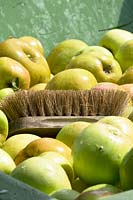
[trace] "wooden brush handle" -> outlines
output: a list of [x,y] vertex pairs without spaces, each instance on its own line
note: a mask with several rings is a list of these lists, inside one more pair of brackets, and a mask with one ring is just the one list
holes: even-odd
[[23,133],[30,133],[35,134],[42,137],[48,136],[46,137],[55,137],[61,128],[66,124],[78,121],[93,122],[91,123],[98,121],[103,116],[55,116],[49,117],[51,116],[46,117],[42,116],[37,116],[33,117],[25,117],[19,118],[9,123],[9,137],[16,134]]

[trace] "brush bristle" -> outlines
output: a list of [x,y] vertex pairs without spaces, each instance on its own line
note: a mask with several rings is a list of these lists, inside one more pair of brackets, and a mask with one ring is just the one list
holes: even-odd
[[17,119],[21,117],[36,116],[94,116],[121,115],[128,104],[130,98],[128,94],[122,90],[110,89],[99,90],[95,89],[89,90],[42,90],[38,91],[22,90],[19,91],[14,94],[7,97],[1,103],[0,108],[7,116],[10,121]]

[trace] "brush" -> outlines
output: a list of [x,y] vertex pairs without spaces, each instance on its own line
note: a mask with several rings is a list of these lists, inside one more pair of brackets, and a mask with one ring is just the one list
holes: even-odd
[[98,121],[101,117],[111,115],[117,116],[122,114],[127,106],[130,98],[128,94],[124,91],[115,89],[109,89],[99,90],[94,88],[89,90],[42,90],[38,91],[22,90],[15,92],[15,94],[8,96],[2,101],[0,105],[0,109],[5,113],[9,121],[9,136],[16,134],[25,132],[29,132],[37,134],[41,136],[55,136],[57,133],[65,124],[76,121],[82,121],[93,122]]

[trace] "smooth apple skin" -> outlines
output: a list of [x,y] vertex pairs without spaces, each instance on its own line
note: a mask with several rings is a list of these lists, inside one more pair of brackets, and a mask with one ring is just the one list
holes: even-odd
[[8,137],[4,143],[3,143],[1,148],[7,152],[14,160],[16,156],[16,155],[31,142],[34,140],[39,139],[40,137],[36,135],[32,134],[24,133],[23,134],[19,134],[11,136],[9,138]]
[[40,90],[44,90],[47,84],[48,83],[39,83],[37,84],[36,84],[29,88],[29,90],[36,91]]
[[16,167],[15,163],[11,157],[7,152],[0,148],[0,171],[6,174],[10,174]]
[[45,89],[56,90],[67,90],[71,89],[75,90],[84,89],[90,89],[96,85],[97,84],[97,80],[96,79],[92,73],[84,69],[74,68],[76,69],[68,69],[60,72],[55,75],[47,84],[47,85]]
[[118,81],[119,86],[120,85],[127,84],[132,84],[133,82],[133,66],[129,67],[128,69],[126,69],[125,73],[124,71],[121,77]]
[[53,192],[50,196],[58,199],[59,200],[75,200],[75,199],[80,193],[78,191],[71,189],[61,189],[63,190],[59,190],[55,192]]
[[132,40],[129,40],[124,43],[119,49],[116,54],[116,58],[119,63],[121,67],[123,72],[125,72],[129,67],[133,66],[133,37]]
[[133,162],[133,148],[130,149],[130,150],[125,156],[121,164],[120,168],[119,172],[120,170],[120,183],[123,190],[128,190],[133,189],[133,180],[132,176]]
[[62,41],[56,45],[55,46],[50,52],[47,57],[47,61],[48,63],[52,74],[54,74],[54,75],[64,70],[66,66],[69,62],[72,57],[76,54],[81,51],[88,46],[84,41],[75,39],[69,39]]
[[83,129],[90,125],[90,123],[89,122],[77,121],[79,122],[75,122],[67,124],[59,131],[56,137],[56,139],[57,139],[61,141],[71,148],[72,148],[72,146],[76,137],[78,136]]
[[63,168],[59,165],[55,163],[51,160],[45,158],[37,157],[33,157],[26,160],[21,163],[12,171],[11,176],[28,184],[38,189],[47,194],[49,194],[60,189],[66,189],[64,188],[71,189],[71,185],[66,173]]
[[42,44],[39,39],[36,38],[32,36],[23,36],[18,39],[27,43],[33,48],[34,48],[38,51],[44,56],[45,54],[44,48]]
[[116,89],[121,90],[123,89],[116,83],[108,82],[99,82],[101,83],[97,83],[97,85],[93,87],[94,89],[101,90],[111,89],[115,89],[118,90]]
[[112,82],[116,83],[120,78],[122,75],[122,71],[120,66],[118,62],[113,58],[108,57],[103,55],[104,54],[98,53],[91,53],[87,52],[89,53],[84,53],[77,56],[73,57],[67,66],[66,69],[80,68],[83,69],[90,71],[95,77],[98,83],[99,82]]
[[75,172],[79,177],[87,183],[91,185],[102,183],[114,184],[118,182],[119,180],[119,168],[123,158],[128,151],[129,151],[132,146],[132,144],[128,138],[124,136],[124,133],[123,133],[117,128],[111,125],[102,123],[101,122],[97,122],[90,125],[82,131],[82,132],[75,140],[72,151],[73,159],[73,164]]
[[72,164],[67,160],[69,159],[67,159],[62,155],[58,152],[50,151],[49,152],[45,152],[40,154],[39,156],[41,156],[43,158],[47,158],[51,160],[57,164],[59,164],[65,171],[71,183],[73,181],[74,177],[74,172]]
[[131,32],[121,29],[111,29],[113,30],[106,31],[101,38],[99,42],[99,45],[104,47],[111,51],[113,54],[115,56],[117,52],[121,45],[122,45],[127,41],[131,39],[133,39],[133,34]]
[[78,197],[79,200],[84,199],[85,199],[85,196],[87,200],[88,199],[90,195],[94,195],[98,198],[97,199],[105,198],[104,197],[110,196],[117,193],[121,192],[122,191],[118,188],[112,185],[108,184],[96,184],[98,185],[91,186],[87,188],[83,191],[82,191]]
[[0,89],[0,101],[4,99],[9,95],[11,95],[15,94],[13,88],[2,88],[4,89]]
[[14,160],[17,165],[28,158],[35,156],[37,156],[42,153],[45,152],[52,151],[57,152],[64,156],[65,158],[69,160],[69,162],[72,162],[71,149],[66,145],[62,142],[54,138],[50,138],[44,137],[45,138],[40,138],[35,140],[31,142],[23,149],[17,154]]
[[113,59],[114,57],[112,53],[107,49],[101,46],[89,46],[86,48],[82,50],[84,51],[79,51],[81,52],[77,54],[80,55],[80,54],[84,53],[82,54],[87,53],[88,54],[89,53],[93,55],[94,54],[99,54],[100,52],[101,56],[105,56]]
[[38,83],[43,82],[47,82],[49,81],[51,72],[50,71],[49,66],[44,56],[38,51],[37,51],[25,42],[22,41],[16,38],[8,38],[0,43],[0,56],[6,56],[15,60],[25,67],[28,71],[30,75],[31,80],[30,83],[30,87]]
[[30,75],[28,71],[25,67],[15,60],[11,58],[7,57],[0,57],[0,89],[6,88],[9,87],[13,87],[12,82],[13,80],[17,78],[18,79],[18,83],[16,83],[18,88],[23,89],[29,89],[30,85]]
[[9,128],[8,120],[6,116],[2,110],[0,110],[0,147],[1,147],[3,143],[4,143],[8,136],[8,132]]
[[117,128],[124,134],[125,134],[125,136],[129,138],[132,142],[133,144],[133,123],[130,119],[120,116],[106,116],[104,117],[98,121],[101,122],[112,125]]

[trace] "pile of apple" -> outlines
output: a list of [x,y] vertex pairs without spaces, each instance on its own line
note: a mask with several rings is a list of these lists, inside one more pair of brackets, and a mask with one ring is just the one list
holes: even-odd
[[[133,189],[132,173],[133,163],[133,122],[127,118],[129,114],[133,116],[133,107],[131,103],[129,113],[124,116],[108,116],[92,123],[80,121],[71,123],[66,125],[57,133],[56,138],[45,137],[41,138],[40,136],[34,134],[25,133],[12,136],[8,136],[9,124],[6,115],[0,110],[0,171],[28,184],[57,199],[66,200],[81,200],[89,198],[90,200],[95,198],[102,199],[103,196],[112,195],[124,190]],[[66,90],[71,89],[75,90],[84,89],[90,89],[94,87],[105,88],[122,88],[128,92],[133,98],[133,34],[127,31],[120,29],[113,29],[105,33],[97,46],[91,46],[83,41],[76,39],[69,39],[61,42],[54,47],[46,57],[44,48],[39,40],[30,36],[26,36],[19,38],[8,38],[0,43],[0,98],[3,102],[5,97],[20,89],[31,90],[41,90],[45,89],[54,90]]]
[[0,112],[0,140],[1,144],[0,153],[0,171],[21,181],[49,195],[50,196],[60,200],[83,200],[87,198],[92,199],[95,197],[102,200],[102,197],[112,195],[129,189],[133,189],[132,173],[133,163],[133,122],[127,118],[120,116],[106,116],[93,123],[80,121],[74,122],[64,125],[64,127],[60,129],[55,138],[49,137],[40,137],[34,134],[27,133],[19,134],[8,137],[8,121],[4,113]]

